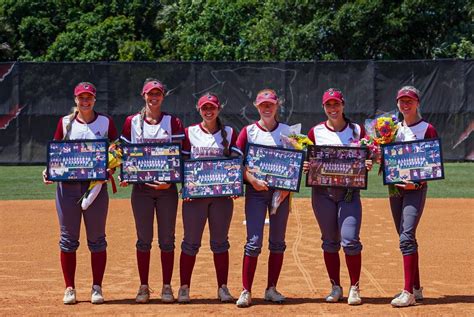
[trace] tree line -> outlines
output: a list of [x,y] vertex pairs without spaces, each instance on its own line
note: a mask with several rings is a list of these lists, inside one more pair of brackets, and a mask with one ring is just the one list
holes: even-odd
[[0,0],[0,61],[18,60],[27,61],[247,61],[310,61],[314,60],[470,58],[474,57],[473,4],[468,0],[402,0],[397,1],[375,0],[333,1],[325,0],[185,0],[167,1],[145,0],[107,0],[103,1],[69,0]]

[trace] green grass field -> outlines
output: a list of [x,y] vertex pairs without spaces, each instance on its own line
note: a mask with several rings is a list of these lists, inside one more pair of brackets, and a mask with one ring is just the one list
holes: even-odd
[[[0,200],[20,200],[43,199],[54,199],[55,195],[55,185],[45,185],[42,183],[41,172],[44,167],[40,166],[0,166]],[[429,197],[446,198],[474,198],[474,186],[472,186],[472,180],[474,176],[474,163],[445,163],[445,179],[430,182],[428,195]],[[376,171],[379,166],[375,166],[375,170],[369,173],[369,186],[367,191],[361,191],[363,197],[372,198],[380,198],[387,197],[387,189],[382,182],[381,176],[378,176]],[[126,188],[119,188],[117,194],[111,195],[111,198],[130,198],[131,187]],[[310,189],[304,186],[304,178],[299,192],[294,197],[310,197]]]

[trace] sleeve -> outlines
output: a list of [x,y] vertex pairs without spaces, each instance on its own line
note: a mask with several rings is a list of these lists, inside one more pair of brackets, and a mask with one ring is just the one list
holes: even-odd
[[234,129],[231,129],[232,132],[230,146],[231,151],[233,151],[238,154],[241,155],[243,155],[243,153],[239,148],[237,145],[237,135]]
[[185,137],[184,138],[182,144],[182,153],[186,155],[190,155],[191,153],[191,145],[189,137],[189,128],[186,128],[184,132]]
[[133,116],[128,116],[130,117],[127,117],[123,126],[121,136],[120,138],[125,141],[129,143],[131,143],[131,132],[132,120]]
[[64,138],[63,127],[63,117],[59,120],[54,136],[54,140],[58,141],[63,139]]
[[364,126],[359,124],[358,125],[360,128],[360,132],[359,139],[363,139],[366,135],[366,131]]
[[114,122],[111,117],[108,117],[109,121],[108,132],[108,137],[109,141],[113,142],[114,141],[118,139],[118,134],[117,129]]
[[314,127],[313,127],[309,130],[308,134],[308,138],[314,143],[312,144],[316,144],[314,132]]
[[437,138],[438,136],[437,132],[433,125],[429,124],[425,133],[424,138],[425,139]]
[[180,140],[184,139],[185,135],[185,130],[181,120],[176,117],[172,116],[171,121],[171,127],[172,139],[175,140]]
[[244,152],[247,144],[247,127],[244,127],[240,132],[237,138],[236,143],[237,148],[239,148],[242,153]]

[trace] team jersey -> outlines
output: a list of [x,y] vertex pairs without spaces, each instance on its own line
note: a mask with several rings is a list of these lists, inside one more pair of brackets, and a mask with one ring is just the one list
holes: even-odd
[[[224,147],[222,144],[223,138],[220,130],[219,130],[213,134],[209,133],[203,129],[202,124],[196,124],[185,129],[185,137],[183,141],[183,146],[182,153],[191,156],[191,158],[218,157],[224,157]],[[234,130],[230,126],[225,126],[225,131],[228,133],[226,138],[229,145],[230,150],[242,155],[242,153],[236,145],[237,136]]]
[[349,123],[346,123],[346,126],[340,131],[336,131],[331,128],[327,125],[327,120],[311,128],[308,134],[308,138],[316,145],[327,145],[348,146],[352,143],[359,140],[365,136],[365,129],[361,126],[355,123],[351,123],[354,127],[355,131],[350,127]]
[[247,144],[250,143],[262,145],[274,146],[278,147],[282,145],[281,134],[288,135],[289,133],[289,126],[285,124],[281,123],[277,123],[276,127],[271,131],[267,131],[257,122],[246,126],[241,130],[236,142],[237,146],[242,152],[245,151]]
[[140,113],[127,117],[122,130],[121,138],[129,143],[152,143],[171,142],[181,140],[184,138],[184,129],[180,120],[172,115],[162,112],[157,124],[152,124],[141,117]]
[[435,138],[438,136],[436,131],[434,127],[430,124],[423,120],[420,121],[412,125],[407,126],[402,122],[398,122],[398,129],[395,141],[408,141],[426,139]]
[[54,136],[54,140],[63,140],[67,133],[68,135],[68,139],[72,140],[87,139],[98,139],[105,138],[113,141],[118,138],[117,130],[113,121],[110,117],[96,112],[94,112],[95,116],[94,120],[88,123],[83,122],[76,116],[73,120],[68,134],[66,129],[71,120],[69,115],[63,117],[59,120],[56,131]]

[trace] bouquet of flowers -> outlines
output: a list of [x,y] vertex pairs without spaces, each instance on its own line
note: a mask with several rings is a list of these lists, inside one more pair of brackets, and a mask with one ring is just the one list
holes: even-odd
[[[79,202],[81,202],[81,207],[84,211],[91,205],[101,191],[104,181],[91,181],[87,191],[85,193],[80,199]],[[118,167],[122,164],[122,150],[119,146],[119,141],[116,141],[109,145],[108,154],[108,169],[114,169]],[[109,175],[109,179],[110,179],[112,183],[113,193],[116,193],[117,191],[114,179],[113,179],[112,175]]]
[[[281,140],[284,148],[287,148],[301,150],[306,150],[309,145],[313,145],[313,142],[305,135],[301,134],[301,124],[297,124],[290,127],[290,131],[288,135],[281,134]],[[277,209],[287,196],[290,195],[290,209],[291,207],[291,202],[292,194],[290,191],[282,190],[275,190],[272,199],[270,213],[271,215],[276,214]]]

